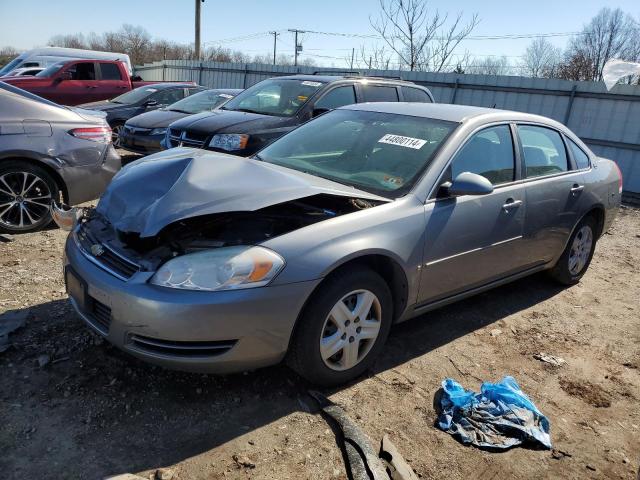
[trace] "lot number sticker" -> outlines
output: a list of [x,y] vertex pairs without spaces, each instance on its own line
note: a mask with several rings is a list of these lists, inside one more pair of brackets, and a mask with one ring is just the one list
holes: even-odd
[[384,143],[389,144],[415,149],[420,149],[428,141],[420,139],[390,134],[385,134],[377,143]]

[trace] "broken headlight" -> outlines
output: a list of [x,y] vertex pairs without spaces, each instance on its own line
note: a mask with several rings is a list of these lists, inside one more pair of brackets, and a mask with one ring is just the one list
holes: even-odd
[[269,283],[281,270],[284,266],[284,260],[276,253],[263,247],[241,246],[226,247],[188,254],[171,259],[161,266],[150,281],[152,284],[166,287],[191,290],[204,290],[211,291],[250,288],[263,286]]

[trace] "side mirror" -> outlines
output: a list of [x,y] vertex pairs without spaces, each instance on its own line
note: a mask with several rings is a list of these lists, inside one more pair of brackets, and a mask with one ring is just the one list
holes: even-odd
[[312,112],[312,118],[314,118],[327,112],[331,110],[327,108],[317,107],[319,108],[314,108]]
[[158,104],[157,100],[149,100],[145,102],[144,106],[148,108],[158,106]]
[[487,178],[477,174],[469,172],[462,172],[451,183],[443,184],[441,188],[446,195],[452,197],[466,195],[485,195],[493,192],[493,186]]

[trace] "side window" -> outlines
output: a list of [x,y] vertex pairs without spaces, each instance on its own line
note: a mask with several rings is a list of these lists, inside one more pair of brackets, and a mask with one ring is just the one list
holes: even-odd
[[564,172],[568,170],[568,164],[567,157],[563,141],[559,133],[554,130],[543,127],[527,125],[518,125],[518,132],[524,152],[525,174],[525,178],[531,178]]
[[169,105],[176,102],[184,97],[184,88],[175,88],[161,91],[154,94],[151,98],[152,99],[157,101],[159,105]]
[[71,73],[71,80],[96,80],[95,70],[95,66],[93,62],[87,62],[85,63],[78,63],[71,66],[66,71]]
[[108,63],[101,63],[100,66],[102,78],[104,80],[121,80],[121,74],[120,70],[116,64]]
[[417,88],[402,86],[403,97],[405,102],[430,103],[431,103],[431,99],[425,91]]
[[472,136],[457,154],[453,160],[447,173],[449,180],[456,178],[460,173],[467,172],[475,173],[485,177],[494,185],[508,183],[514,180],[515,164],[514,148],[509,125],[500,125],[484,129]]
[[397,90],[395,86],[388,86],[364,84],[362,85],[363,97],[363,102],[398,102],[398,97]]
[[568,142],[570,148],[578,169],[582,169],[589,168],[590,164],[589,158],[587,154],[576,144],[571,140],[567,138]]
[[355,94],[353,86],[343,86],[332,89],[315,103],[315,108],[319,108],[334,109],[346,105],[355,104],[356,102]]

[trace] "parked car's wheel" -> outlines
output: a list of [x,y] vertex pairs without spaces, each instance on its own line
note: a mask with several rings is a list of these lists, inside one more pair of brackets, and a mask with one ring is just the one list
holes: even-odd
[[366,268],[356,268],[352,270],[343,270],[327,279],[314,294],[307,304],[299,321],[291,344],[288,358],[290,366],[302,376],[314,384],[329,386],[346,382],[362,374],[372,363],[383,347],[389,332],[392,321],[392,299],[390,291],[384,280],[375,272]]
[[59,188],[53,178],[43,169],[25,162],[13,161],[0,164],[0,232],[7,233],[17,233],[35,231],[48,225],[51,221],[49,206],[52,199],[57,198]]
[[581,278],[587,270],[592,259],[596,243],[596,220],[591,216],[586,216],[576,227],[562,255],[556,264],[549,272],[552,278],[565,285],[572,285],[578,283]]
[[112,132],[112,142],[114,147],[116,148],[120,148],[121,144],[121,136],[123,132],[124,128],[124,124],[122,123],[115,123],[111,126]]

